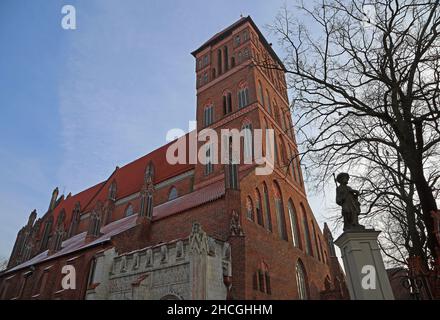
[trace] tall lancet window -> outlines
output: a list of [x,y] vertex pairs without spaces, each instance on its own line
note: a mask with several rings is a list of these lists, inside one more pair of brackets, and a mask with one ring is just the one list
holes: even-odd
[[225,139],[227,139],[228,158],[227,164],[225,168],[226,168],[226,187],[230,189],[234,189],[238,190],[239,188],[238,163],[239,162],[236,158],[236,154],[235,152],[234,154],[232,137],[230,135],[229,137],[225,137]]
[[275,181],[274,184],[274,196],[276,213],[277,219],[278,231],[280,238],[287,241],[288,240],[286,227],[284,209],[281,191],[277,183]]
[[303,265],[301,261],[299,259],[296,265],[296,278],[297,282],[298,298],[301,300],[307,300],[308,298],[308,294],[306,278],[306,273]]
[[93,211],[93,212],[91,215],[91,220],[89,230],[89,235],[95,236],[99,236],[100,235],[101,219],[100,215],[95,211]]
[[291,199],[289,199],[288,204],[288,209],[291,227],[293,245],[296,247],[300,247],[299,233],[298,226],[297,214],[295,208]]

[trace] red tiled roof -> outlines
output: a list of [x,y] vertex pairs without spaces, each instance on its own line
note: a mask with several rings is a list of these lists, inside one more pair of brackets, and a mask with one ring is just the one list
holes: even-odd
[[77,194],[64,199],[60,202],[54,210],[53,217],[54,215],[54,221],[53,228],[55,228],[58,215],[59,215],[64,208],[65,211],[65,225],[69,225],[71,221],[72,217],[72,212],[74,208],[76,203],[79,202],[83,206],[87,204],[96,194],[103,185],[105,183],[103,182],[100,183],[81,192]]
[[153,215],[153,220],[157,220],[177,213],[185,211],[203,204],[209,202],[216,200],[223,196],[225,193],[224,181],[219,181],[221,182],[214,183],[205,187],[175,199],[162,204],[154,208]]
[[6,271],[5,274],[48,260],[68,254],[72,253],[85,248],[91,247],[109,240],[116,235],[132,228],[136,225],[137,214],[113,222],[101,228],[102,236],[91,242],[87,243],[85,241],[87,232],[83,232],[63,241],[61,250],[49,256],[47,250],[35,256],[31,259]]
[[[98,200],[104,202],[107,198],[109,188],[112,182],[116,180],[117,188],[117,198],[119,199],[137,192],[141,189],[144,179],[144,174],[147,166],[150,161],[154,164],[155,170],[155,174],[154,183],[158,183],[165,180],[194,168],[194,164],[178,164],[172,165],[167,162],[166,157],[167,148],[175,141],[173,141],[130,163],[120,168],[117,168],[107,180],[100,183],[77,194],[61,200],[54,210],[54,222],[56,222],[58,216],[64,208],[66,216],[64,224],[69,225],[72,218],[72,212],[76,203],[80,201],[82,214],[95,207]],[[56,228],[56,223],[54,223],[52,228]],[[188,134],[186,138],[188,145]]]
[[[6,271],[5,274],[37,264],[41,262],[65,255],[108,241],[114,236],[132,228],[136,225],[137,215],[133,215],[117,220],[101,228],[102,236],[89,243],[85,242],[87,232],[83,232],[63,241],[61,250],[49,256],[47,250],[41,253],[29,260]],[[212,184],[180,197],[155,207],[153,213],[153,221],[157,220],[182,212],[209,202],[214,201],[222,197],[225,193],[224,182],[220,181]],[[85,191],[89,191],[97,188],[101,185],[97,185]]]
[[109,187],[114,180],[117,186],[117,198],[119,199],[137,192],[141,189],[144,181],[144,176],[147,165],[151,162],[153,163],[155,172],[154,181],[155,184],[195,168],[193,164],[169,164],[166,158],[167,149],[175,141],[173,141],[134,161],[120,168],[117,168],[112,175],[102,186],[101,190],[86,207],[82,208],[82,213],[94,207],[97,201],[105,201],[107,197]]

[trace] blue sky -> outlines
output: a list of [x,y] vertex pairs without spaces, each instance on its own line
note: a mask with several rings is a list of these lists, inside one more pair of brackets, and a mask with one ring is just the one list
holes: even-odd
[[[40,217],[47,209],[52,191],[57,185],[63,193],[76,193],[107,178],[116,165],[120,166],[133,160],[164,144],[167,131],[172,128],[187,129],[189,120],[195,119],[195,87],[194,60],[190,53],[214,34],[239,19],[240,14],[251,16],[282,58],[282,52],[276,47],[276,38],[268,33],[264,26],[271,23],[285,2],[272,0],[220,1],[120,0],[46,1],[2,0],[0,6],[0,141],[0,256],[9,257],[18,229],[24,225],[31,210],[36,208]],[[76,7],[77,30],[65,30],[61,28],[61,9],[66,3]],[[311,205],[319,221],[323,221],[325,201],[322,197],[311,197]]]

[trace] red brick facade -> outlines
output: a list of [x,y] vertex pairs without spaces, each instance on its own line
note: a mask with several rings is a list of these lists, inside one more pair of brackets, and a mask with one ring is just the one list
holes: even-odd
[[[293,131],[282,64],[251,19],[246,16],[216,35],[193,53],[196,59],[197,101],[197,133],[207,126],[217,131],[227,128],[240,130],[246,124],[255,129],[274,129],[276,148],[275,171],[270,175],[255,175],[256,164],[239,164],[238,187],[228,185],[225,164],[215,164],[208,175],[203,164],[168,164],[165,157],[168,144],[121,168],[117,168],[107,180],[78,194],[58,197],[58,190],[54,191],[49,210],[35,222],[35,212],[31,215],[29,223],[18,234],[8,268],[0,277],[0,299],[83,299],[89,283],[88,278],[93,269],[93,257],[100,251],[114,247],[118,254],[188,236],[193,223],[197,221],[208,235],[231,244],[232,266],[232,285],[229,299],[297,299],[301,297],[314,299],[346,298],[343,275],[332,248],[330,232],[322,233],[308,204],[298,159],[294,157],[298,153]],[[61,290],[62,268],[65,264],[73,264],[77,272],[76,290]],[[238,214],[239,226],[232,228],[234,214]],[[206,124],[206,109],[208,105],[213,109]],[[306,280],[303,289],[297,287],[301,276]],[[177,198],[169,200],[171,190],[177,191]],[[131,213],[138,216],[135,220],[124,216]],[[265,64],[276,68],[263,68],[258,64]],[[263,138],[263,150],[267,149]],[[152,203],[147,202],[150,194]],[[204,142],[198,142],[199,149]]]

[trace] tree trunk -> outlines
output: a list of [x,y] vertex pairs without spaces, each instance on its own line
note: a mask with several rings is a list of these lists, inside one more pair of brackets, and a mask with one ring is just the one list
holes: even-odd
[[423,220],[425,224],[427,232],[428,242],[428,246],[431,252],[431,254],[435,259],[437,256],[437,249],[439,245],[434,233],[434,221],[431,215],[431,211],[437,211],[437,206],[436,201],[433,195],[432,190],[425,178],[423,172],[423,165],[421,164],[418,166],[413,166],[415,167],[408,166],[411,172],[412,179],[415,185],[419,198],[422,209],[423,215]]

